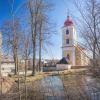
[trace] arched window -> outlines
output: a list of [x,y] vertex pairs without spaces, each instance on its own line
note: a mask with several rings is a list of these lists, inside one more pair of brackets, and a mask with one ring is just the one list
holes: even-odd
[[70,60],[70,57],[68,53],[67,55],[67,59]]
[[69,30],[67,28],[66,33],[67,34],[69,34]]
[[70,56],[71,55],[67,54],[66,59],[66,60],[69,65],[70,61]]
[[69,44],[69,39],[66,39],[66,44]]

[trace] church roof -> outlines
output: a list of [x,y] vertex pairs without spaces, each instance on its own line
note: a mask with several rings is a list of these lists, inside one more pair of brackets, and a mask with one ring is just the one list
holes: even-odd
[[73,21],[72,20],[68,15],[67,18],[64,23],[64,27],[70,26],[73,25]]
[[64,57],[56,64],[68,64],[68,63],[65,57]]
[[82,50],[86,50],[86,48],[79,44],[78,45],[77,43],[76,48],[78,48]]

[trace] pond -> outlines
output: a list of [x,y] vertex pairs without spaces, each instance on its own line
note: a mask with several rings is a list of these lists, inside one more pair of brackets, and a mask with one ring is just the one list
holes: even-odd
[[47,98],[47,100],[65,100],[65,93],[62,80],[61,79],[59,76],[46,76],[48,77],[44,77],[40,82],[42,87],[44,91],[44,94]]
[[59,76],[47,76],[40,80],[39,82],[41,86],[40,91],[41,92],[44,94],[45,100],[88,100],[86,99],[91,100],[100,100],[100,96],[98,84],[100,83],[95,83],[95,80],[90,77],[78,75],[79,76],[75,75],[65,75],[67,76],[63,77],[63,79]]

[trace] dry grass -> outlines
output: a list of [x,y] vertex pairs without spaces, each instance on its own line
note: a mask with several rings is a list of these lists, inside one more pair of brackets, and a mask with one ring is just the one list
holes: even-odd
[[[87,70],[85,69],[78,69],[66,71],[60,71],[45,73],[41,73],[33,77],[34,76],[28,76],[25,84],[21,83],[21,88],[20,86],[21,91],[21,95],[18,94],[20,93],[17,93],[17,97],[16,98],[15,94],[11,95],[8,97],[10,98],[6,100],[10,100],[13,96],[13,100],[18,100],[19,96],[20,96],[21,96],[21,100],[25,100],[25,95],[27,98],[27,100],[94,100],[94,99],[90,99],[94,97],[94,96],[90,94],[93,94],[99,92],[100,81],[94,80],[94,78],[90,78],[90,75],[88,79],[92,81],[88,81]],[[14,80],[17,80],[17,77],[13,77]],[[99,100],[100,99],[96,99],[97,96],[95,96],[95,99],[95,100]],[[98,89],[98,91],[95,91],[95,89]],[[3,98],[3,100],[5,100],[7,99]],[[27,93],[27,97],[26,95]],[[11,98],[10,96],[12,96]]]

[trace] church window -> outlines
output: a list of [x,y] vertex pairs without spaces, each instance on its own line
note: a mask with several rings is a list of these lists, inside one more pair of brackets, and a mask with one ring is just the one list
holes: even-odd
[[66,60],[69,65],[70,61],[70,56],[71,55],[67,54],[66,59]]
[[67,59],[70,60],[70,57],[68,53],[67,55]]
[[69,30],[67,28],[66,33],[67,34],[69,34]]
[[66,44],[69,44],[69,39],[66,39]]

